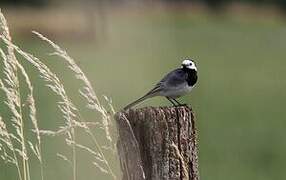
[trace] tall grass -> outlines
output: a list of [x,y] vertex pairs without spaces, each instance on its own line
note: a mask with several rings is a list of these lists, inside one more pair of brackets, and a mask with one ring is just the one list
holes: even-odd
[[[115,180],[116,176],[109,162],[106,157],[106,153],[110,153],[115,152],[115,146],[114,139],[111,135],[111,129],[112,125],[110,113],[100,102],[93,88],[91,83],[85,74],[68,53],[56,44],[38,32],[33,31],[39,38],[50,45],[54,51],[52,54],[60,57],[75,76],[83,84],[78,93],[86,100],[87,108],[100,114],[100,121],[86,121],[83,117],[82,113],[73,102],[61,80],[48,66],[43,63],[43,60],[23,50],[12,41],[6,20],[0,10],[0,40],[3,45],[0,49],[0,53],[4,71],[0,81],[0,88],[5,94],[5,101],[3,105],[7,106],[10,112],[9,117],[0,116],[0,157],[6,162],[15,166],[15,170],[18,174],[18,180],[30,180],[33,172],[33,168],[30,163],[31,156],[35,156],[39,162],[41,178],[42,180],[47,179],[44,175],[44,156],[42,152],[43,147],[42,136],[49,136],[52,138],[58,138],[58,136],[65,136],[66,145],[71,148],[72,155],[70,157],[59,152],[57,155],[66,161],[70,162],[72,166],[73,179],[76,180],[78,175],[77,161],[78,161],[77,155],[78,151],[84,152],[88,154],[93,158],[92,164],[102,172],[107,174]],[[37,103],[34,98],[33,83],[27,71],[17,57],[20,56],[34,67],[37,71],[39,76],[54,94],[58,96],[60,100],[57,102],[57,106],[60,110],[66,124],[55,130],[45,129],[45,127],[39,127],[37,113]],[[77,140],[77,132],[86,133],[94,145],[92,149],[83,143]],[[100,129],[104,129],[107,144],[100,143],[94,132]],[[33,127],[32,131],[36,140],[29,139],[26,133],[30,130],[25,126],[28,121],[32,123]],[[114,112],[111,101],[105,96],[112,113]],[[18,81],[22,77],[24,81]],[[26,111],[29,116],[25,116]],[[23,91],[24,87],[26,91]]]

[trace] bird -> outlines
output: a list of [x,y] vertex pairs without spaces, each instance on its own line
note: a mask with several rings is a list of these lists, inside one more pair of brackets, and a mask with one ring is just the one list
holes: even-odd
[[198,74],[196,65],[194,60],[192,59],[184,59],[181,64],[181,67],[174,70],[165,75],[155,86],[155,87],[145,94],[145,95],[124,107],[123,110],[125,110],[129,109],[147,99],[157,96],[161,96],[165,97],[175,106],[181,106],[186,104],[182,104],[177,100],[176,99],[189,93],[193,89],[196,84],[198,80]]

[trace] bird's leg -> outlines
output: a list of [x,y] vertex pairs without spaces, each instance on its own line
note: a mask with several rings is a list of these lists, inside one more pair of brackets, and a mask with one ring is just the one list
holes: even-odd
[[178,101],[176,99],[172,98],[172,100],[173,100],[180,106],[186,106],[188,104],[182,104]]
[[174,105],[172,106],[178,106],[172,101],[174,100],[168,97],[165,97]]

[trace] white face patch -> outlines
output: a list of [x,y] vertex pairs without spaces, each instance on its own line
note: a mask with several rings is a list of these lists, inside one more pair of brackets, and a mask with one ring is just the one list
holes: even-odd
[[192,60],[188,59],[184,60],[183,59],[182,66],[183,66],[189,69],[197,70],[197,69],[194,62]]

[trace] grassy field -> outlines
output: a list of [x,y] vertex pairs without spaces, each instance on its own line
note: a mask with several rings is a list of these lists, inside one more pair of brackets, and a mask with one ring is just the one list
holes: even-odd
[[[201,179],[210,180],[250,180],[257,179],[262,180],[285,179],[286,143],[285,139],[286,101],[286,74],[285,67],[286,23],[276,19],[248,17],[220,16],[214,16],[200,14],[165,12],[158,12],[122,15],[112,14],[107,17],[106,31],[106,37],[95,43],[87,42],[59,41],[59,45],[66,48],[70,55],[76,59],[91,81],[101,99],[103,94],[112,98],[114,107],[119,110],[126,104],[142,95],[152,87],[164,74],[180,65],[182,58],[191,57],[196,60],[199,72],[199,82],[197,86],[189,96],[181,98],[182,102],[190,103],[196,112],[199,135],[199,155]],[[35,54],[47,58],[46,63],[64,80],[66,88],[77,104],[84,110],[84,102],[76,94],[78,84],[75,83],[75,79],[71,77],[71,72],[56,58],[44,56],[49,51],[48,47],[38,40],[28,40],[19,38],[14,41],[25,49]],[[67,151],[62,139],[47,137],[43,139],[45,179],[71,179],[71,172],[66,163],[56,157],[57,152]],[[62,121],[55,105],[56,98],[51,95],[47,88],[43,88],[43,83],[40,81],[32,67],[30,72],[36,85],[35,91],[39,109],[40,128],[51,129],[58,127]],[[104,179],[104,175],[94,170],[93,166],[88,164],[88,158],[84,155],[80,155],[78,166],[78,180]],[[16,177],[13,168],[0,163],[0,179],[14,180]],[[154,106],[170,104],[163,98],[155,98],[144,102],[142,106],[150,105]],[[94,120],[95,115],[86,109],[86,119]]]

